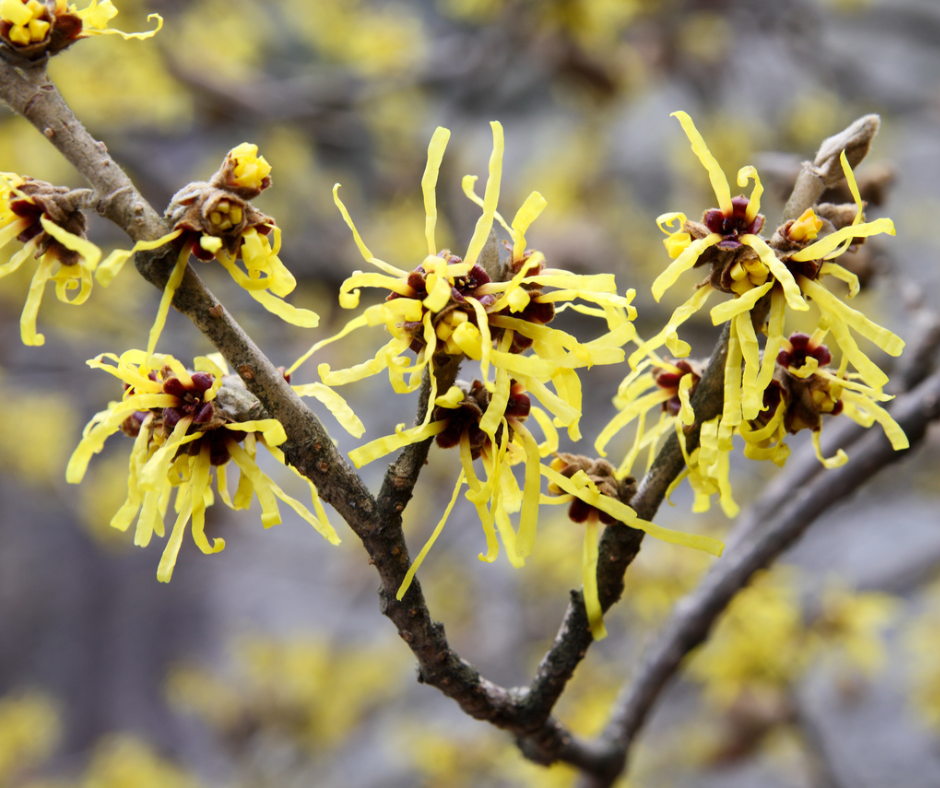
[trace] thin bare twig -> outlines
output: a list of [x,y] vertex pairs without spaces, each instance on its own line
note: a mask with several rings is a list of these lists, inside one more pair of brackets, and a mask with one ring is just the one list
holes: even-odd
[[[625,766],[629,750],[664,687],[675,674],[686,655],[705,640],[715,622],[731,600],[750,580],[754,573],[766,566],[796,541],[821,514],[856,490],[882,469],[905,456],[908,452],[896,452],[880,430],[871,430],[854,445],[850,462],[800,487],[794,487],[790,500],[761,529],[759,539],[728,554],[708,573],[697,590],[676,606],[672,615],[635,670],[635,679],[617,702],[615,712],[602,737],[612,750],[619,753]],[[895,401],[891,414],[906,433],[913,448],[924,439],[929,424],[940,417],[940,373],[935,372],[914,390]],[[618,773],[605,777],[592,777],[582,782],[583,788],[605,788],[613,783]],[[743,517],[742,529],[747,530],[753,515]]]

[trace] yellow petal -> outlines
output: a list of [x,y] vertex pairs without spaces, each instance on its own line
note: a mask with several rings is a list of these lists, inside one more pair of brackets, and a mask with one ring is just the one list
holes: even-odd
[[785,297],[781,290],[776,290],[772,293],[767,328],[767,337],[760,371],[757,382],[757,388],[764,392],[770,384],[772,380],[777,357],[784,344]]
[[152,355],[155,350],[167,318],[173,298],[185,274],[191,246],[186,245],[181,252],[165,286],[156,317],[149,336],[147,348],[147,353]]
[[892,446],[896,450],[901,450],[909,448],[909,441],[903,430],[885,409],[868,399],[854,392],[846,391],[843,395],[843,400],[861,410],[866,412],[881,425]]
[[526,456],[525,476],[519,528],[516,545],[520,557],[524,558],[530,555],[534,547],[538,517],[538,504],[540,495],[539,448],[532,434],[521,424],[517,423],[514,427],[515,431],[522,437]]
[[819,271],[819,276],[831,275],[847,284],[849,288],[848,299],[854,298],[860,292],[860,283],[857,275],[838,264],[830,262],[824,262]]
[[521,260],[525,252],[526,241],[525,234],[529,226],[541,213],[548,203],[538,191],[530,193],[516,214],[512,222],[512,236],[514,241],[513,250],[513,261]]
[[666,290],[673,285],[684,272],[692,268],[705,250],[719,242],[723,236],[713,233],[704,238],[694,241],[657,277],[652,286],[652,294],[657,302],[661,299]]
[[746,220],[748,224],[752,223],[759,213],[760,207],[760,201],[763,191],[763,187],[756,169],[752,165],[747,165],[739,170],[737,176],[737,186],[745,188],[749,180],[754,180],[754,187],[750,196],[748,206],[746,210]]
[[86,240],[63,229],[42,215],[40,219],[42,225],[46,232],[68,249],[76,252],[84,259],[84,264],[90,271],[94,271],[101,257],[101,251],[97,246]]
[[249,290],[249,295],[263,306],[266,310],[279,317],[286,322],[302,328],[313,328],[319,324],[319,315],[309,310],[295,307],[272,294],[264,290],[259,291]]
[[772,289],[775,283],[772,279],[763,285],[750,289],[744,295],[738,296],[720,304],[713,308],[710,313],[713,325],[720,325],[728,320],[745,312],[749,312],[763,296]]
[[763,391],[758,388],[758,383],[760,367],[759,346],[750,314],[740,314],[735,319],[736,331],[744,361],[744,367],[742,381],[742,415],[745,420],[756,419],[763,406]]
[[634,510],[613,498],[591,491],[586,484],[579,485],[575,479],[568,479],[552,469],[541,464],[539,471],[564,492],[571,494],[625,524],[643,531],[660,540],[689,547],[707,552],[720,557],[724,545],[718,540],[705,536],[681,533],[660,527],[639,518]]
[[139,251],[149,251],[163,246],[181,235],[182,230],[176,230],[153,241],[139,241],[129,250],[115,250],[98,266],[95,272],[96,279],[103,286],[108,286],[118,274],[127,260]]
[[815,300],[821,309],[829,313],[874,343],[888,354],[895,357],[900,355],[905,345],[902,339],[885,328],[876,324],[861,313],[853,309],[842,302],[822,285],[801,276],[800,285],[806,294]]
[[499,196],[502,172],[502,163],[504,148],[503,128],[498,121],[491,121],[491,126],[493,134],[493,151],[490,158],[489,167],[489,175],[484,195],[483,213],[478,220],[465,257],[464,262],[471,266],[476,263],[481,252],[490,234]]
[[403,429],[404,425],[398,425],[395,434],[376,439],[349,452],[349,457],[357,469],[392,452],[411,444],[420,442],[441,433],[448,424],[447,419],[415,427],[407,430]]
[[896,232],[893,222],[887,218],[880,218],[874,221],[845,227],[830,234],[790,256],[792,260],[801,262],[806,261],[823,259],[831,255],[842,243],[857,237],[868,237],[883,233],[894,236]]
[[681,110],[670,114],[677,118],[691,143],[693,151],[708,172],[710,181],[716,196],[719,208],[726,217],[733,215],[733,206],[731,200],[730,187],[723,171],[708,148],[689,115]]
[[286,442],[287,436],[282,424],[276,419],[262,419],[258,420],[224,424],[224,428],[234,431],[239,431],[249,433],[261,433],[263,439],[266,445],[270,447],[278,446]]
[[312,396],[326,406],[344,429],[356,438],[360,438],[365,432],[364,425],[343,397],[335,391],[321,383],[314,383],[303,385],[293,386],[294,391],[300,396]]
[[187,496],[179,512],[169,540],[158,565],[157,578],[159,582],[167,583],[171,580],[184,534],[186,524],[191,517],[193,500],[191,496]]
[[832,469],[840,467],[848,461],[848,457],[844,451],[840,448],[835,456],[827,459],[823,456],[820,442],[821,430],[812,430],[812,440],[815,452],[818,459],[826,469]]
[[435,131],[429,144],[426,168],[421,182],[426,215],[426,225],[425,232],[428,245],[428,254],[433,256],[437,254],[435,239],[435,230],[437,217],[436,196],[436,186],[444,153],[451,134],[449,130],[439,126]]
[[603,621],[603,613],[598,594],[597,577],[598,551],[598,527],[596,519],[591,518],[585,525],[585,530],[582,557],[582,579],[585,608],[592,636],[596,641],[606,638],[607,634]]
[[51,277],[54,266],[59,264],[47,253],[40,260],[36,271],[32,277],[27,297],[20,320],[21,338],[24,345],[31,346],[42,346],[45,341],[44,335],[37,333],[36,323],[45,285]]

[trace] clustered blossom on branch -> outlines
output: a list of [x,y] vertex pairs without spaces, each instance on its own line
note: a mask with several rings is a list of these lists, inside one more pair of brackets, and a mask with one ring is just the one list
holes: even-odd
[[[839,158],[855,206],[817,205],[777,228],[768,241],[762,236],[766,218],[759,211],[763,188],[756,170],[751,165],[738,170],[738,186],[755,182],[750,196],[732,197],[728,181],[686,112],[675,112],[695,154],[707,170],[720,207],[705,211],[702,222],[689,221],[683,213],[667,213],[656,220],[668,237],[663,242],[673,262],[656,278],[651,289],[657,301],[691,267],[707,267],[708,275],[656,336],[640,344],[629,360],[634,372],[624,380],[615,403],[621,411],[596,440],[600,452],[614,435],[635,419],[638,423],[636,438],[617,475],[627,475],[640,449],[648,445],[652,454],[659,438],[672,426],[677,432],[688,467],[681,478],[687,476],[696,494],[695,511],[708,510],[710,495],[717,494],[728,517],[737,513],[728,475],[734,433],[745,439],[745,456],[783,464],[790,451],[783,441],[787,433],[811,428],[818,458],[827,467],[836,467],[848,460],[844,452],[824,459],[820,446],[821,415],[843,413],[866,427],[879,421],[897,451],[909,445],[904,433],[878,403],[892,398],[882,391],[889,378],[859,347],[852,332],[862,335],[892,357],[900,354],[905,342],[845,303],[819,282],[826,275],[848,284],[850,300],[860,291],[857,276],[833,260],[874,234],[895,232],[890,218],[864,222],[864,205],[844,150]],[[689,368],[678,379],[679,411],[665,389],[648,393],[655,379],[645,369],[667,365],[654,352],[664,344],[677,359],[689,355],[691,346],[679,338],[678,328],[704,305],[714,290],[733,296],[710,311],[714,325],[731,321],[722,415],[701,425],[700,446],[687,453],[684,433],[695,421],[688,401],[696,381]],[[785,334],[786,308],[806,312],[812,302],[818,311],[817,329],[811,337]],[[831,354],[823,341],[830,333],[842,354],[837,371],[828,371]],[[658,403],[663,412],[658,425],[647,432],[644,417]],[[758,332],[767,335],[762,351],[758,341]]]
[[69,5],[65,0],[0,0],[0,44],[15,56],[26,61],[36,61],[60,52],[80,39],[102,34],[117,34],[126,39],[144,39],[152,37],[162,28],[163,21],[159,14],[150,14],[147,20],[156,20],[155,30],[141,33],[126,33],[109,27],[109,23],[119,12],[111,0],[93,0],[82,10],[74,4]]
[[[556,426],[566,427],[570,438],[580,439],[581,383],[576,370],[598,364],[621,363],[626,356],[621,347],[635,336],[633,291],[618,296],[613,274],[582,276],[547,267],[544,254],[527,248],[525,233],[547,204],[539,192],[530,193],[510,224],[497,211],[504,147],[502,126],[493,121],[493,151],[483,198],[474,193],[475,176],[464,177],[463,190],[483,210],[464,257],[436,248],[436,182],[450,132],[439,127],[431,138],[423,184],[428,254],[419,266],[408,272],[376,258],[366,246],[334,187],[334,197],[364,259],[382,273],[356,272],[341,285],[340,304],[348,309],[358,307],[361,287],[376,287],[390,292],[385,302],[369,307],[333,337],[318,342],[290,368],[292,373],[319,349],[361,327],[384,325],[391,337],[372,360],[340,371],[321,363],[318,369],[324,386],[344,385],[386,371],[396,393],[414,392],[427,372],[430,384],[430,404],[421,423],[409,430],[400,424],[394,434],[373,441],[349,453],[357,468],[403,447],[436,436],[438,447],[460,447],[462,469],[449,506],[397,592],[401,599],[418,568],[443,527],[465,480],[468,485],[467,499],[477,508],[488,546],[479,559],[490,562],[497,558],[501,538],[511,564],[521,566],[534,547],[542,476],[563,478],[540,461],[558,448]],[[640,519],[626,504],[604,498],[617,512],[611,519],[674,542],[720,554],[721,546],[716,540],[666,530]],[[587,344],[549,325],[559,311],[569,308],[605,320],[607,331]],[[469,385],[456,386],[439,396],[436,372],[451,359],[479,361],[479,378]],[[594,504],[600,494],[591,480],[555,480],[566,494]],[[592,628],[598,638],[604,635],[595,585],[586,584]],[[508,260],[501,261],[491,230],[497,220],[511,238]],[[547,438],[540,446],[523,423],[531,412]],[[525,463],[524,484],[520,487],[511,466]],[[480,458],[487,478],[481,482],[472,464]],[[509,515],[520,512],[518,529],[513,528]],[[588,531],[594,538],[593,565],[596,569],[596,530]],[[530,405],[534,396],[548,413]],[[413,366],[407,352],[418,355]]]
[[[314,485],[307,479],[315,514],[289,495],[259,468],[256,461],[257,447],[262,444],[278,462],[285,464],[284,454],[277,447],[287,439],[282,425],[275,419],[251,418],[251,411],[258,408],[238,379],[227,377],[224,361],[217,355],[195,359],[193,372],[171,356],[131,349],[120,356],[105,354],[87,362],[91,367],[104,370],[124,382],[124,396],[93,417],[84,430],[83,437],[67,465],[67,482],[81,483],[92,455],[101,451],[107,438],[120,430],[135,440],[130,459],[127,499],[111,521],[111,526],[123,531],[136,519],[135,544],[146,547],[154,534],[164,537],[164,519],[174,488],[177,517],[156,574],[162,582],[170,581],[187,523],[192,522],[193,540],[205,554],[223,550],[225,542],[219,537],[210,544],[205,534],[205,512],[214,502],[211,473],[215,468],[218,496],[231,509],[247,509],[256,495],[262,508],[261,521],[265,528],[281,523],[277,500],[282,500],[334,545],[340,541],[327,518]],[[228,490],[226,466],[232,460],[241,473],[234,497]]]
[[88,190],[72,190],[10,173],[0,173],[0,249],[15,240],[24,246],[0,267],[0,279],[15,272],[31,257],[38,259],[38,266],[32,278],[20,322],[22,340],[25,345],[42,346],[45,337],[37,332],[36,322],[46,284],[54,281],[58,300],[78,306],[86,301],[92,289],[92,276],[101,258],[101,251],[85,237],[86,221],[81,208]]
[[[155,350],[175,293],[183,279],[190,255],[204,262],[216,260],[227,270],[235,281],[266,309],[292,324],[306,328],[315,327],[320,319],[314,312],[289,305],[282,299],[296,288],[296,280],[278,257],[281,243],[280,231],[273,219],[256,209],[249,201],[271,185],[270,166],[254,144],[243,143],[230,150],[220,168],[208,182],[192,182],[174,195],[167,210],[167,218],[173,230],[158,240],[137,243],[131,250],[115,252],[101,264],[96,276],[103,285],[109,284],[132,255],[138,251],[155,249],[167,244],[178,250],[176,263],[168,279],[148,343],[148,353]],[[238,258],[245,264],[245,272],[237,264]]]
[[[598,577],[599,525],[635,528],[661,540],[720,555],[723,545],[711,537],[670,531],[641,518],[631,506],[638,490],[631,468],[645,449],[650,467],[661,439],[674,430],[686,467],[669,489],[687,477],[696,495],[695,511],[705,510],[716,493],[729,517],[738,511],[729,486],[729,458],[735,434],[745,441],[745,457],[785,463],[787,434],[810,428],[818,457],[828,469],[846,462],[846,455],[823,458],[819,438],[823,416],[844,413],[865,427],[879,421],[895,450],[908,447],[906,435],[882,406],[887,375],[856,345],[859,334],[896,357],[905,343],[843,302],[819,282],[828,275],[848,284],[850,299],[859,291],[858,278],[833,260],[874,234],[895,232],[890,219],[864,222],[863,204],[845,151],[840,160],[854,206],[814,206],[765,237],[761,182],[753,166],[738,171],[738,186],[754,183],[750,196],[733,197],[727,180],[687,113],[676,112],[694,152],[708,171],[718,204],[696,222],[677,212],[658,217],[672,261],[651,286],[657,301],[689,268],[707,267],[708,275],[656,336],[643,342],[634,331],[633,289],[619,295],[613,274],[582,276],[548,266],[544,253],[526,247],[526,232],[547,204],[539,192],[531,192],[510,223],[496,210],[502,181],[503,129],[493,121],[493,152],[483,198],[474,193],[475,177],[465,176],[462,190],[482,211],[464,256],[436,247],[436,184],[450,132],[439,127],[432,136],[422,185],[428,253],[416,267],[399,268],[372,256],[334,188],[333,196],[362,256],[380,272],[354,272],[339,289],[342,308],[357,309],[362,287],[388,292],[385,301],[367,308],[334,336],[318,341],[284,374],[285,380],[319,349],[360,328],[384,326],[390,337],[373,358],[338,371],[321,362],[318,381],[292,387],[325,403],[346,430],[361,438],[365,426],[334,388],[386,372],[395,393],[412,393],[426,382],[426,407],[415,426],[369,442],[349,453],[356,467],[433,438],[440,449],[458,448],[461,468],[446,512],[397,588],[402,600],[466,484],[486,537],[485,562],[495,561],[501,541],[512,564],[520,567],[534,550],[540,505],[567,505],[569,519],[584,526],[582,561],[583,600],[590,632],[596,640],[606,636]],[[331,543],[338,543],[313,482],[296,472],[309,486],[313,511],[284,492],[256,463],[259,444],[284,465],[285,424],[268,416],[239,379],[228,375],[221,356],[196,358],[192,369],[155,348],[190,258],[217,262],[266,309],[302,329],[316,327],[318,315],[283,301],[297,283],[278,257],[281,240],[277,223],[250,203],[271,184],[271,167],[252,143],[234,147],[209,181],[190,183],[175,194],[165,215],[167,234],[101,258],[101,250],[86,240],[84,213],[90,194],[0,172],[0,248],[15,239],[24,246],[0,267],[0,279],[33,257],[39,260],[20,323],[24,344],[41,345],[35,321],[45,284],[55,280],[58,298],[77,305],[89,297],[93,277],[108,285],[134,253],[166,247],[175,257],[146,349],[101,355],[87,363],[121,380],[124,395],[92,418],[66,467],[67,482],[81,482],[91,459],[118,430],[132,438],[126,499],[110,523],[123,531],[136,521],[135,544],[166,536],[165,518],[172,499],[176,517],[157,571],[159,581],[170,581],[188,524],[198,548],[208,554],[223,550],[224,539],[206,537],[206,512],[217,496],[231,509],[246,509],[257,496],[265,528],[281,522],[278,499],[293,509]],[[118,12],[110,0],[93,0],[82,10],[61,0],[0,0],[0,56],[23,74],[83,37],[107,33],[147,39],[161,28],[128,35],[107,27]],[[559,451],[558,427],[579,441],[582,410],[581,369],[623,362],[628,341],[638,344],[615,402],[620,411],[594,444],[600,454],[619,431],[636,421],[636,438],[619,468],[604,459]],[[715,290],[732,297],[710,311],[714,324],[730,323],[721,415],[699,424],[697,389],[717,368],[686,359],[692,347],[679,338],[679,329]],[[587,343],[549,324],[566,308],[603,320],[606,331]],[[843,610],[830,613],[826,626],[842,625],[854,643],[864,642],[866,618]],[[812,303],[819,313],[813,334],[785,333],[787,309],[807,313]],[[468,360],[479,363],[470,383],[454,382],[457,368]],[[494,221],[509,234],[508,257],[498,251]],[[824,340],[830,333],[842,356],[836,369]],[[241,473],[232,495],[226,471],[232,461]],[[318,462],[318,472],[348,471],[346,465]],[[384,490],[377,503],[377,531],[384,527]],[[531,415],[545,439],[538,443],[527,423]],[[647,430],[646,417],[659,407],[658,423]],[[573,666],[560,669],[551,681],[570,677]],[[698,427],[698,445],[690,451],[687,439]],[[388,559],[362,538],[377,562]],[[541,734],[526,727],[520,738],[535,740]],[[127,180],[114,191],[137,193]],[[552,725],[550,705],[538,724]],[[730,659],[722,658],[718,672],[725,676]],[[447,647],[440,659],[460,661]],[[427,616],[416,604],[408,616]],[[347,489],[360,481],[349,471]],[[573,744],[555,727],[557,741]],[[657,355],[664,345],[673,358]],[[522,484],[513,469],[522,465]]]

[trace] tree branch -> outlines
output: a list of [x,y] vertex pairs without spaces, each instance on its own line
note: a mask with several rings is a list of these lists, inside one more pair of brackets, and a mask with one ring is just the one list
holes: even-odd
[[[536,727],[523,721],[515,693],[488,681],[449,647],[442,625],[433,621],[416,579],[401,603],[394,597],[411,563],[401,527],[401,516],[428,453],[430,441],[408,447],[391,467],[380,495],[381,507],[336,447],[314,414],[304,404],[276,368],[200,280],[189,266],[172,303],[215,345],[268,414],[281,422],[289,438],[283,448],[288,462],[317,485],[321,498],[336,508],[362,542],[381,578],[381,611],[393,621],[419,662],[419,680],[434,686],[456,701],[466,713],[522,736],[538,734],[532,741],[551,742],[551,760],[562,750],[575,762],[591,761],[561,724],[544,716]],[[111,157],[103,143],[95,141],[71,111],[41,66],[23,72],[0,59],[0,98],[25,117],[51,141],[96,190],[96,211],[122,228],[133,240],[154,240],[168,233],[169,228]],[[144,278],[162,291],[175,261],[174,251],[164,248],[136,255],[135,265]],[[455,380],[459,359],[438,365],[438,386],[445,391]],[[425,385],[419,405],[419,419],[430,405],[430,387]]]
[[[697,590],[680,602],[637,668],[634,681],[617,702],[614,715],[601,738],[625,765],[629,750],[660,694],[689,652],[707,638],[712,626],[734,596],[747,585],[754,573],[766,566],[796,541],[821,514],[856,490],[883,468],[907,455],[908,451],[896,452],[880,430],[870,430],[855,444],[849,464],[819,476],[810,483],[791,488],[791,499],[770,520],[762,523],[760,535],[750,544],[728,553],[707,575]],[[940,418],[940,372],[935,372],[910,393],[899,397],[890,411],[907,435],[913,448],[923,441],[930,422]],[[583,788],[608,788],[619,772],[608,777],[584,779]],[[742,518],[741,530],[750,530],[756,516],[752,513]]]

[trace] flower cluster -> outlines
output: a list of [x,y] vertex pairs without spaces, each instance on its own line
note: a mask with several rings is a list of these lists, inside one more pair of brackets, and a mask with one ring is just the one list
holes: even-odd
[[[281,240],[280,231],[273,219],[255,208],[249,201],[271,185],[270,166],[254,144],[242,143],[229,151],[221,167],[208,182],[194,182],[181,189],[172,199],[166,215],[173,231],[156,241],[138,243],[131,250],[116,252],[101,264],[96,276],[102,284],[109,284],[134,252],[159,247],[171,242],[178,251],[177,262],[168,279],[148,344],[148,352],[155,350],[174,295],[182,280],[191,255],[204,262],[216,260],[228,271],[235,281],[266,309],[292,324],[307,328],[317,326],[319,317],[311,311],[294,307],[282,299],[296,288],[296,280],[278,257]],[[245,271],[237,265],[239,259],[244,263]]]
[[0,279],[13,273],[31,257],[38,259],[39,264],[31,282],[20,322],[23,344],[37,346],[44,344],[44,335],[37,333],[36,322],[46,284],[54,281],[58,300],[75,305],[84,303],[91,291],[93,274],[101,258],[101,251],[85,238],[86,220],[81,208],[88,191],[72,190],[10,173],[0,173],[0,249],[15,240],[24,246],[0,267]]
[[[420,424],[408,430],[400,424],[393,435],[379,438],[349,453],[357,468],[404,446],[437,436],[438,446],[460,448],[462,470],[446,513],[416,560],[398,594],[403,596],[415,572],[443,526],[465,480],[469,487],[466,497],[477,507],[488,545],[480,560],[495,561],[501,539],[513,565],[521,565],[533,549],[542,475],[555,472],[540,462],[558,447],[555,427],[565,427],[573,440],[580,439],[581,385],[576,369],[620,362],[626,357],[621,346],[634,337],[632,291],[618,296],[613,275],[581,276],[548,267],[543,253],[526,248],[526,231],[547,204],[537,191],[529,195],[510,224],[496,211],[502,176],[503,128],[496,121],[492,125],[494,144],[483,198],[474,193],[475,176],[464,177],[463,192],[483,210],[464,257],[436,248],[436,182],[450,132],[438,127],[432,138],[422,185],[426,215],[427,256],[414,270],[403,270],[374,257],[362,239],[334,187],[334,197],[364,259],[381,272],[355,272],[341,286],[340,303],[345,309],[358,307],[362,287],[380,288],[388,293],[384,302],[368,307],[333,337],[318,342],[290,368],[292,373],[321,347],[365,326],[385,326],[391,338],[371,360],[348,369],[334,370],[324,363],[317,369],[326,387],[354,382],[387,370],[393,389],[401,394],[416,390],[427,373],[431,402]],[[605,320],[607,331],[587,344],[549,325],[558,311],[569,308]],[[446,365],[465,359],[479,362],[479,374],[471,385],[455,386],[439,396],[437,374]],[[621,503],[613,517],[629,525],[662,534]],[[493,231],[493,222],[499,222],[510,237],[508,258],[501,261]],[[547,438],[540,446],[523,423],[531,412]],[[664,531],[674,541],[699,546],[695,538]],[[524,482],[520,487],[511,467],[525,464]],[[472,464],[480,458],[486,479],[479,478]],[[594,495],[593,488],[575,485],[581,497]],[[520,512],[519,528],[514,531],[509,514]],[[545,410],[532,406],[533,397]],[[413,365],[408,353],[418,356]],[[701,549],[720,550],[711,544]]]
[[820,443],[822,416],[844,414],[866,428],[876,422],[880,424],[895,450],[907,449],[910,444],[900,427],[878,403],[891,399],[891,397],[859,381],[860,375],[847,373],[845,355],[839,369],[834,372],[829,368],[831,353],[826,345],[820,344],[823,333],[818,331],[813,336],[797,333],[790,336],[777,356],[773,380],[764,393],[764,409],[757,418],[739,425],[739,431],[745,442],[745,456],[754,459],[769,459],[782,466],[790,452],[783,442],[785,435],[810,428],[818,459],[828,468],[839,467],[849,459],[841,449],[833,458],[823,458]]
[[[747,166],[738,171],[738,186],[754,183],[750,196],[732,197],[727,179],[686,112],[675,114],[709,176],[719,204],[696,222],[679,213],[664,214],[656,220],[667,236],[663,244],[673,261],[655,280],[651,289],[657,301],[689,268],[705,267],[708,274],[688,300],[677,308],[661,332],[638,346],[628,359],[635,372],[624,381],[617,404],[621,412],[598,438],[599,451],[624,426],[652,408],[665,391],[646,394],[652,384],[645,368],[662,363],[654,352],[664,344],[677,359],[687,356],[692,348],[678,336],[678,329],[716,290],[732,297],[710,310],[715,326],[730,321],[730,338],[725,369],[723,414],[701,425],[701,446],[686,455],[688,477],[696,493],[695,511],[708,509],[710,495],[717,493],[728,516],[737,513],[728,482],[728,457],[735,432],[744,437],[747,457],[784,463],[789,451],[782,439],[787,433],[811,428],[819,459],[830,468],[846,461],[843,452],[827,461],[819,449],[820,415],[844,412],[866,427],[878,420],[896,449],[906,448],[909,443],[898,426],[876,402],[891,399],[881,391],[889,378],[859,347],[854,334],[860,334],[889,355],[898,356],[905,345],[901,339],[843,302],[821,282],[825,276],[847,283],[849,299],[860,290],[857,276],[833,260],[874,234],[895,234],[891,220],[864,221],[864,205],[844,150],[839,158],[854,206],[817,205],[777,228],[768,241],[761,235],[766,222],[759,209],[763,189],[755,168]],[[805,335],[785,335],[786,310],[808,311],[812,302],[818,311],[817,328],[811,339]],[[673,420],[685,453],[684,428],[693,426],[695,419],[688,399],[696,380],[686,374],[679,392],[681,408]],[[636,441],[617,474],[625,476],[644,442],[653,445],[668,427],[665,410],[659,426],[648,434],[641,418]],[[838,372],[829,372],[830,352],[821,342],[830,333],[842,356]],[[760,332],[767,336],[762,349],[758,339]]]
[[111,20],[119,13],[111,0],[92,0],[84,9],[78,9],[74,4],[70,5],[64,0],[0,0],[0,45],[18,57],[27,61],[36,61],[62,51],[79,39],[101,34],[117,34],[126,39],[134,38],[143,39],[150,38],[161,29],[163,21],[159,14],[150,14],[147,19],[156,21],[155,29],[147,32],[130,34],[108,27]]
[[[192,522],[193,539],[204,553],[215,553],[224,548],[224,539],[215,539],[211,545],[205,534],[205,512],[214,502],[210,476],[215,468],[219,498],[232,509],[246,509],[256,495],[262,508],[261,522],[266,528],[281,522],[277,498],[293,509],[334,545],[340,540],[328,522],[314,485],[305,479],[310,488],[315,515],[284,491],[258,467],[255,457],[260,443],[282,464],[285,456],[277,447],[287,439],[282,426],[276,419],[257,418],[258,403],[250,397],[238,378],[228,377],[221,357],[198,357],[191,372],[172,356],[132,350],[121,355],[105,354],[88,362],[89,366],[111,373],[125,384],[124,397],[93,417],[84,430],[83,437],[67,465],[67,482],[80,483],[92,456],[101,451],[107,438],[120,430],[135,439],[130,459],[127,500],[111,520],[112,527],[125,531],[136,518],[135,544],[147,547],[154,533],[164,537],[164,519],[171,495],[176,488],[175,510],[178,515],[156,574],[162,582],[170,581],[187,523]],[[240,478],[234,497],[228,491],[226,469],[230,460],[239,468]]]
[[[503,140],[502,126],[492,123],[494,146],[484,198],[473,193],[474,176],[464,178],[464,190],[483,210],[464,257],[436,248],[436,181],[450,132],[440,127],[432,136],[422,186],[426,211],[427,257],[414,270],[406,271],[375,258],[361,238],[334,187],[334,196],[364,258],[382,273],[355,272],[341,286],[340,303],[345,309],[358,307],[361,287],[377,287],[389,292],[386,302],[369,307],[334,337],[318,342],[290,368],[293,372],[317,350],[361,327],[384,325],[392,337],[373,359],[346,370],[333,370],[325,363],[317,368],[325,385],[344,385],[387,370],[393,389],[400,394],[416,390],[425,371],[434,372],[450,359],[469,358],[480,362],[480,381],[494,396],[481,422],[481,429],[494,439],[510,395],[511,379],[521,383],[577,440],[581,393],[576,368],[623,361],[623,345],[634,336],[632,292],[618,296],[613,275],[580,276],[546,267],[543,253],[526,249],[525,232],[547,204],[538,192],[531,193],[509,225],[496,210],[502,174]],[[581,343],[567,333],[547,327],[557,311],[568,307],[606,319],[608,332],[590,343]],[[430,407],[422,424],[360,448],[351,455],[358,467],[405,445],[433,436]],[[501,223],[512,239],[510,259],[501,262],[494,242],[489,240],[494,220]],[[430,374],[432,403],[437,395],[436,375]],[[417,354],[416,364],[405,354],[410,350]],[[533,355],[522,354],[531,347]]]

